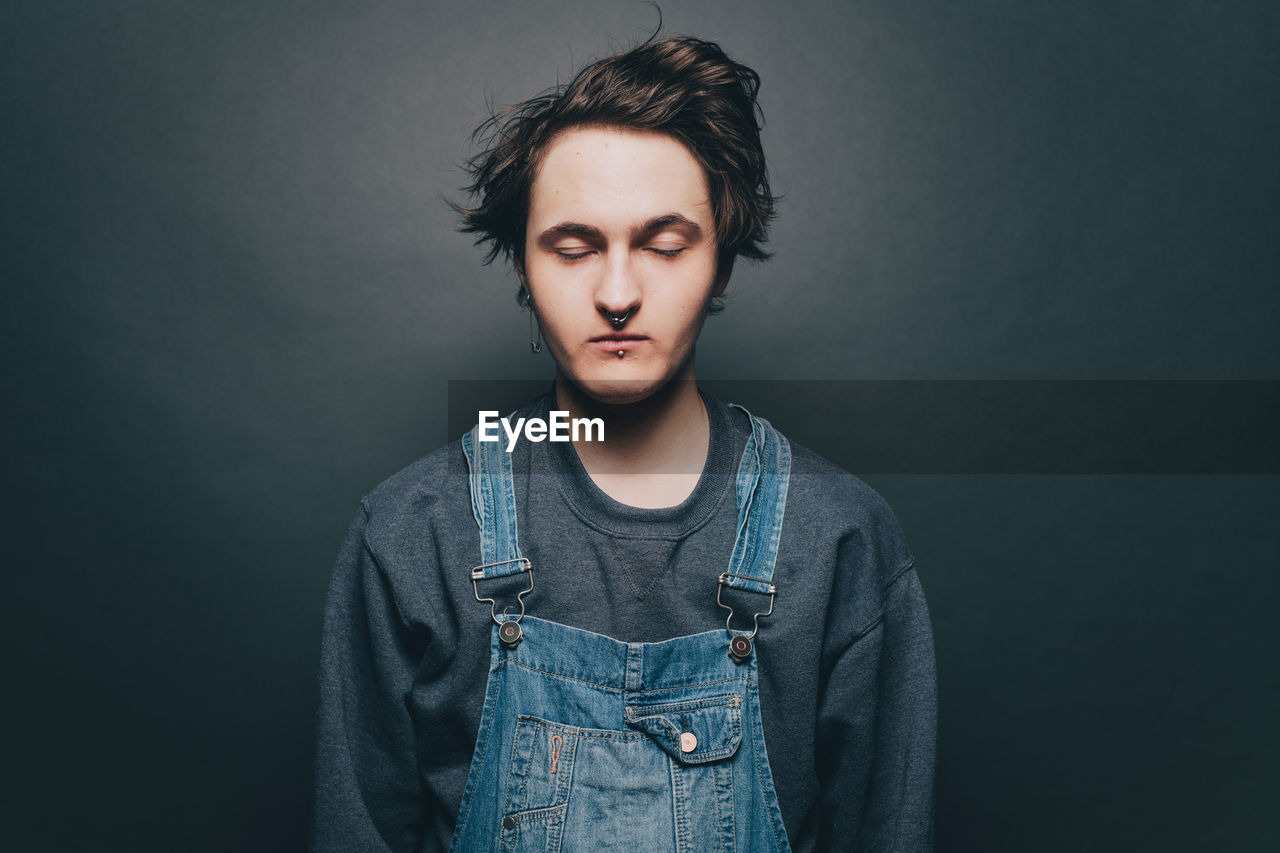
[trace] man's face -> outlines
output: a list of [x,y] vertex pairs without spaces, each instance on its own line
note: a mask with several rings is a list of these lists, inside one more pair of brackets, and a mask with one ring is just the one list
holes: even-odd
[[[646,399],[675,377],[691,378],[694,345],[705,318],[709,297],[722,293],[728,277],[718,278],[714,221],[704,171],[684,145],[667,135],[614,128],[577,128],[559,134],[544,155],[532,187],[522,270],[549,350],[566,378],[594,399],[614,404]],[[605,314],[628,317],[616,327]]]

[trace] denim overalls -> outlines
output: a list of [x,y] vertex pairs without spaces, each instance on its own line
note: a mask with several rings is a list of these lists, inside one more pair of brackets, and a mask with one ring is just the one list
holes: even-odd
[[[772,611],[775,590],[772,581],[790,474],[790,445],[767,421],[751,416],[752,429],[736,477],[738,524],[732,556],[715,592],[725,585],[769,596],[769,611],[757,614],[750,634],[728,627],[657,643],[625,643],[603,635],[524,615],[524,594],[533,588],[533,567],[520,553],[510,457],[500,442],[479,442],[478,428],[463,437],[474,513],[481,532],[482,565],[471,570],[477,600],[496,606],[479,588],[487,580],[525,573],[529,584],[519,596],[519,615],[494,613],[490,670],[478,737],[450,850],[460,853],[538,851],[694,852],[790,851],[767,760],[758,695],[758,671],[752,643],[759,616]],[[713,594],[712,574],[708,574],[707,595]]]

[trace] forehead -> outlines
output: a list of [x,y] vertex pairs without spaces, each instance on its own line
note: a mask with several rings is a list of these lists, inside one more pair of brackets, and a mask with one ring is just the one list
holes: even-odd
[[604,229],[629,227],[636,222],[675,212],[697,222],[710,223],[711,215],[706,178],[703,169],[683,143],[668,135],[627,129],[590,127],[569,129],[556,136],[542,157],[531,191],[528,223],[530,232],[561,221],[584,222]]

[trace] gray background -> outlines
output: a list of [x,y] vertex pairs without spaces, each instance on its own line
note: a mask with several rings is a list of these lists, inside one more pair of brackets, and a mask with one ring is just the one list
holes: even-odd
[[[657,13],[638,2],[27,2],[2,9],[5,422],[5,774],[8,850],[300,850],[304,846],[320,611],[330,562],[361,494],[446,438],[447,380],[549,377],[550,361],[531,358],[509,271],[483,267],[441,199],[457,196],[468,133],[492,103],[512,103],[651,31]],[[700,376],[727,380],[1280,379],[1277,144],[1278,6],[1263,2],[667,2],[664,31],[713,38],[764,77],[765,143],[782,203],[769,264],[737,269],[726,313],[710,321],[699,347]],[[933,610],[940,676],[939,850],[1275,850],[1278,677],[1278,478],[1244,474],[929,474],[868,475],[895,508],[912,544]],[[835,399],[822,416],[849,415]]]

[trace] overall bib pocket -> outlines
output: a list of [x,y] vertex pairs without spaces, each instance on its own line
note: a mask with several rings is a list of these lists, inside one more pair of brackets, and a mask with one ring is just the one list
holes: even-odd
[[628,726],[648,734],[661,749],[683,765],[699,765],[731,758],[737,751],[742,739],[742,697],[737,693],[658,704],[628,704],[623,712]]

